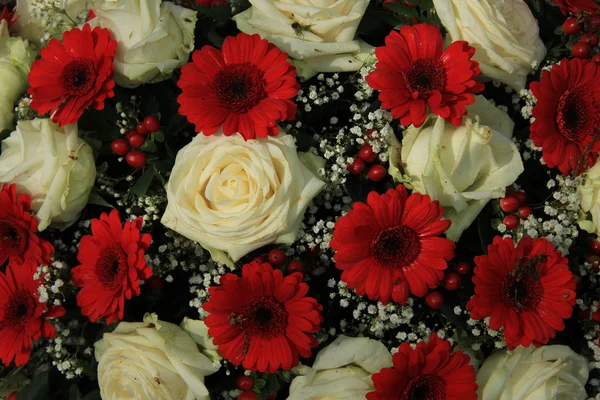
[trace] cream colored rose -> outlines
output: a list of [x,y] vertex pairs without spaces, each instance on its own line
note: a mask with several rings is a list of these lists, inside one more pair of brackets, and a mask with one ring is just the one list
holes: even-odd
[[26,90],[28,81],[27,77],[31,66],[35,58],[34,54],[30,49],[26,42],[20,37],[11,37],[8,29],[6,20],[0,21],[0,130],[8,129],[13,127],[14,114],[13,112],[16,100]]
[[378,372],[383,368],[392,367],[392,358],[390,353],[381,342],[367,338],[352,338],[341,335],[333,342],[318,353],[312,367],[302,366],[296,368],[299,375],[291,382],[289,400],[332,400],[336,399],[351,400],[363,400],[368,392],[374,391],[371,375]]
[[477,49],[473,59],[479,62],[481,71],[483,75],[502,82],[517,90],[524,89],[527,75],[533,71],[532,63],[538,65],[546,54],[546,49],[539,36],[539,27],[527,4],[522,0],[433,0],[437,14],[448,33],[450,41],[464,40]]
[[[42,7],[40,0],[17,0],[16,9],[17,20],[13,27],[14,32],[25,39],[39,47],[43,47],[41,40],[46,34],[42,20],[49,17],[48,13],[41,14]],[[87,4],[87,0],[65,0],[64,5],[63,13],[57,13],[51,14],[51,21],[46,22],[47,25],[52,25],[54,30],[61,34],[64,32],[73,28],[78,24],[73,22],[84,22],[88,9]],[[38,10],[34,10],[37,6]]]
[[188,62],[190,52],[194,49],[194,30],[197,19],[196,12],[167,1],[155,0],[95,0],[92,9],[97,16],[89,22],[92,27],[97,26],[109,29],[118,43],[114,64],[114,80],[118,85],[126,87],[134,87],[145,83],[156,82],[170,77],[173,71]]
[[525,348],[519,347],[512,351],[497,351],[487,358],[477,374],[478,398],[482,400],[558,400],[563,399],[582,400],[586,398],[585,384],[588,378],[588,364],[585,358],[572,351],[568,346],[560,345],[550,345],[537,348],[533,346]]
[[586,218],[578,222],[581,228],[591,233],[594,232],[598,235],[600,235],[600,163],[597,163],[585,173],[583,182],[577,187],[577,193],[580,199],[580,204],[581,208],[585,213],[589,213],[591,220],[587,219],[588,215],[585,215]]
[[369,4],[368,0],[257,0],[250,0],[252,7],[234,17],[238,29],[249,34],[256,33],[289,54],[298,70],[298,75],[306,79],[318,72],[356,71],[362,66],[371,49],[367,44],[355,39],[356,30]]
[[324,183],[299,160],[293,137],[282,132],[279,136],[247,141],[239,134],[227,137],[220,132],[211,136],[197,135],[192,142],[179,151],[167,187],[168,206],[161,222],[168,227],[211,250],[226,251],[234,262],[251,251],[270,243],[293,243],[305,211],[312,198],[318,194]]
[[[438,200],[445,210],[444,217],[453,221],[445,235],[450,239],[457,242],[463,232],[474,220],[490,199],[504,197],[506,186],[513,183],[524,169],[520,155],[511,138],[514,124],[506,114],[494,106],[482,96],[476,96],[476,103],[467,107],[469,115],[465,117],[462,124],[457,127],[445,122],[443,118],[433,116],[420,128],[410,127],[405,131],[400,151],[396,145],[390,149],[390,174],[398,180],[407,179],[416,191],[431,196],[433,200]],[[402,169],[405,176],[400,176],[398,169]]]
[[77,125],[67,125],[61,128],[48,119],[36,119],[29,121],[20,121],[9,137],[2,142],[2,152],[0,156],[0,183],[16,183],[18,192],[32,196],[32,208],[40,222],[39,229],[43,230],[50,225],[59,228],[64,228],[74,223],[87,203],[89,195],[95,181],[96,171],[92,148],[87,143],[78,137]]
[[146,315],[142,323],[121,322],[113,332],[104,334],[103,339],[95,343],[95,355],[98,362],[98,382],[103,400],[147,399],[157,400],[207,400],[211,397],[204,383],[204,377],[215,373],[218,369],[210,358],[202,353],[191,335],[176,325],[158,320],[155,314]]

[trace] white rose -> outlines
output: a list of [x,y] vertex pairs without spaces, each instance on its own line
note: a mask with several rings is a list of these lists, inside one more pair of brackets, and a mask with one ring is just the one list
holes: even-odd
[[341,335],[333,342],[319,352],[312,367],[302,366],[296,368],[301,375],[297,377],[291,382],[289,400],[332,400],[336,399],[353,400],[363,400],[368,392],[374,391],[371,375],[378,372],[383,368],[389,368],[393,366],[391,354],[381,342],[367,338],[352,338]]
[[20,121],[9,137],[2,142],[2,152],[0,156],[0,183],[16,183],[18,192],[32,196],[32,209],[40,221],[38,229],[43,230],[51,224],[55,227],[62,228],[69,226],[77,219],[86,204],[95,181],[96,171],[92,148],[87,143],[78,137],[77,125],[67,125],[61,128],[48,119],[36,119],[28,121]]
[[457,127],[445,122],[443,118],[433,116],[420,128],[410,127],[405,131],[400,154],[393,146],[390,151],[390,174],[398,180],[397,170],[401,163],[406,177],[400,179],[406,178],[416,191],[431,196],[433,200],[438,200],[445,210],[444,216],[453,222],[446,235],[450,240],[457,241],[463,232],[474,220],[490,199],[504,197],[505,188],[514,182],[524,169],[519,152],[511,138],[514,124],[506,114],[494,106],[482,96],[476,96],[475,104],[468,106],[469,115],[465,117],[462,124]]
[[591,215],[591,221],[587,220],[583,220],[579,221],[580,227],[590,233],[594,232],[598,235],[600,235],[600,163],[597,163],[585,173],[583,182],[578,186],[577,191],[580,201],[581,210]]
[[158,320],[155,314],[146,315],[142,323],[121,322],[112,333],[105,333],[103,339],[95,343],[95,355],[98,362],[98,380],[102,399],[107,400],[134,399],[173,400],[209,400],[209,393],[204,384],[204,377],[212,374],[218,370],[213,361],[203,354],[192,337],[177,325]]
[[484,363],[477,375],[478,393],[478,398],[482,400],[551,400],[568,399],[577,400],[586,398],[585,384],[588,378],[588,364],[585,358],[572,351],[569,347],[562,345],[550,345],[537,348],[533,346],[525,348],[519,347],[512,351],[499,351],[492,354]]
[[124,87],[134,87],[145,83],[156,82],[170,77],[173,71],[188,62],[190,52],[194,49],[194,31],[197,18],[195,11],[162,0],[120,0],[112,1],[95,0],[93,8],[96,17],[89,22],[92,27],[97,26],[109,29],[118,43],[114,64],[114,79],[117,84]]
[[14,126],[13,122],[14,116],[13,112],[15,102],[20,95],[26,90],[28,81],[27,77],[35,56],[27,44],[21,37],[11,37],[5,20],[0,21],[0,130],[8,129]]
[[369,0],[289,0],[285,1],[267,0],[250,0],[252,7],[234,17],[238,29],[249,34],[258,34],[284,51],[292,58],[298,60],[293,63],[297,67],[299,76],[306,79],[317,72],[356,71],[360,68],[372,48],[363,42],[355,39],[356,30],[369,4]]
[[[16,9],[16,14],[18,18],[13,27],[15,32],[20,36],[39,47],[42,47],[41,38],[45,36],[46,30],[42,21],[43,18],[48,18],[48,13],[42,10],[45,5],[41,5],[39,0],[17,0]],[[81,22],[86,20],[81,18],[83,13],[88,11],[87,0],[65,0],[63,14],[57,13],[54,14],[52,21],[46,21],[45,25],[52,25],[54,29],[58,29],[62,32],[74,28],[76,24],[72,21]]]
[[526,76],[533,71],[533,64],[538,65],[546,54],[546,49],[539,36],[539,27],[526,3],[522,0],[433,0],[437,14],[447,31],[450,41],[464,40],[477,49],[473,59],[479,62],[482,74],[490,78],[503,82],[518,91],[525,88]]
[[239,134],[227,137],[220,132],[215,135],[205,136],[200,133],[186,146],[179,151],[167,187],[168,206],[161,222],[168,227],[211,250],[226,251],[235,262],[249,252],[270,243],[293,243],[308,204],[324,185],[298,158],[293,137],[282,132],[276,137],[247,141]]

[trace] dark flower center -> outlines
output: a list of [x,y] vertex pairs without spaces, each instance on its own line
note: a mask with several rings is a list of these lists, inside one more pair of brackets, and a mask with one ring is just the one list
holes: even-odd
[[501,299],[504,304],[518,312],[525,311],[534,311],[543,296],[543,287],[539,279],[539,269],[540,263],[545,261],[545,256],[531,258],[527,257],[517,260],[517,264],[512,272],[504,278],[501,284]]
[[96,273],[102,285],[107,288],[114,288],[120,286],[126,275],[127,269],[127,257],[123,250],[118,245],[103,248],[100,252],[96,266]]
[[406,84],[407,84],[413,98],[417,98],[428,94],[433,91],[441,91],[445,88],[446,82],[446,71],[441,60],[433,58],[421,58],[413,61],[409,69],[405,74]]
[[20,291],[13,293],[8,302],[6,316],[6,320],[9,326],[13,326],[20,327],[26,324],[33,315],[36,307],[36,302],[32,295],[25,291]]
[[25,251],[26,243],[27,243],[25,231],[11,218],[0,218],[0,259],[3,255],[7,256],[20,255]]
[[416,260],[420,253],[421,249],[421,244],[418,234],[410,228],[405,226],[397,226],[378,232],[372,240],[371,247],[372,253],[377,263],[385,267],[400,268],[411,264]]
[[556,116],[556,123],[559,131],[564,138],[568,140],[577,142],[588,136],[596,136],[598,127],[600,124],[600,114],[597,110],[595,99],[592,92],[583,88],[574,88],[576,89],[566,91],[559,99]]
[[422,375],[409,381],[404,390],[401,396],[401,400],[440,400],[446,398],[445,387],[445,382],[443,378],[435,375]]
[[253,298],[242,310],[239,322],[247,337],[251,337],[255,336],[265,339],[276,337],[283,335],[287,326],[287,319],[288,315],[282,304],[276,301],[273,297],[267,296]]
[[90,91],[94,84],[96,74],[93,62],[92,60],[83,58],[78,58],[69,62],[63,69],[60,79],[63,89],[70,95],[77,96],[81,96],[86,94]]
[[251,109],[267,96],[265,91],[266,83],[264,79],[264,73],[256,66],[250,63],[246,62],[237,64],[229,64],[217,73],[212,84],[213,92],[219,104],[231,112],[238,113],[244,113]]

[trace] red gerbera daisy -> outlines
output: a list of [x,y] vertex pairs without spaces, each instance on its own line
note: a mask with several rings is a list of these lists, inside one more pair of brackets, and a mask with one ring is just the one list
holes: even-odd
[[372,380],[376,390],[365,395],[368,400],[442,400],[477,400],[476,393],[478,386],[475,382],[476,376],[473,368],[469,363],[471,358],[461,351],[451,352],[451,344],[446,340],[442,340],[434,332],[427,342],[419,342],[414,350],[408,343],[402,343],[398,352],[392,356],[394,368],[383,368],[380,372],[373,375]]
[[7,27],[10,29],[15,22],[19,19],[19,16],[15,17],[16,10],[11,11],[10,12],[8,7],[4,5],[4,7],[1,14],[0,15],[0,21],[5,20],[7,23]]
[[551,0],[559,6],[563,14],[565,15],[568,13],[577,13],[578,11],[582,11],[592,13],[600,9],[600,5],[599,5],[593,0]]
[[480,74],[478,61],[470,60],[476,50],[464,41],[455,41],[443,52],[443,39],[438,27],[428,24],[418,24],[411,26],[402,26],[399,31],[393,31],[385,38],[386,46],[376,48],[375,54],[378,60],[375,71],[371,72],[366,79],[370,87],[380,91],[379,98],[383,108],[391,110],[393,117],[400,119],[401,124],[405,126],[412,124],[417,127],[421,126],[425,121],[428,106],[431,112],[442,117],[457,126],[461,124],[463,115],[467,113],[465,106],[474,102],[473,94],[484,90],[484,84],[473,79]]
[[530,128],[530,137],[536,146],[542,147],[544,161],[550,167],[557,167],[565,175],[570,174],[573,169],[579,174],[583,171],[586,164],[590,166],[594,165],[600,146],[598,139],[598,129],[600,125],[600,70],[596,64],[587,60],[575,59],[564,59],[558,64],[553,64],[551,71],[543,70],[540,82],[532,82],[530,88],[537,101],[531,113],[535,119]]
[[196,131],[208,136],[214,134],[222,125],[224,134],[229,136],[239,132],[247,140],[257,137],[276,136],[279,130],[277,120],[291,120],[295,117],[296,106],[291,99],[296,96],[299,87],[297,83],[295,69],[288,60],[288,55],[259,36],[241,33],[234,37],[226,37],[221,51],[207,45],[192,54],[193,61],[183,66],[178,84],[182,91],[177,100],[180,105],[179,112],[195,125]]
[[63,307],[53,306],[46,309],[46,304],[39,301],[38,289],[41,284],[40,280],[34,280],[33,276],[37,268],[37,264],[32,262],[22,264],[15,262],[10,262],[5,273],[0,272],[0,359],[6,367],[14,360],[17,367],[26,364],[29,359],[33,343],[42,337],[49,338],[54,337],[56,332],[54,326],[48,322],[47,318],[59,317],[64,315],[65,311]]
[[47,47],[40,51],[41,59],[34,62],[29,73],[29,86],[28,92],[32,97],[31,108],[42,114],[52,112],[52,120],[61,126],[76,123],[85,109],[91,106],[98,110],[103,109],[105,99],[114,96],[113,61],[118,43],[111,39],[111,34],[109,30],[97,27],[92,30],[87,24],[81,29],[75,28],[63,34],[63,43],[55,39],[51,40]]
[[221,278],[221,286],[209,288],[210,298],[202,307],[210,314],[205,320],[209,333],[222,356],[235,365],[240,365],[249,370],[272,373],[281,368],[287,370],[297,366],[299,356],[310,357],[312,348],[316,347],[318,343],[313,334],[319,331],[322,307],[314,298],[306,297],[309,287],[303,282],[301,273],[293,273],[285,277],[280,270],[274,270],[269,263],[252,262],[243,266],[242,278],[230,273]]
[[36,235],[38,227],[38,220],[30,214],[31,197],[25,194],[17,195],[16,184],[9,185],[5,184],[0,191],[0,267],[8,260],[21,262],[32,261],[38,264],[46,264],[50,262],[50,258],[54,250],[53,246],[49,243]]
[[435,288],[444,276],[443,270],[447,269],[447,261],[453,259],[455,245],[452,241],[438,236],[447,230],[452,222],[448,220],[441,220],[444,212],[438,201],[431,201],[430,196],[414,193],[409,196],[405,187],[400,185],[395,189],[391,189],[382,195],[372,191],[368,196],[367,203],[356,202],[351,211],[337,221],[330,246],[337,252],[334,257],[337,268],[344,270],[340,278],[360,295],[366,294],[371,300],[379,300],[386,305],[391,299],[404,305],[408,300],[409,292],[417,296],[424,296],[430,288]]
[[82,309],[82,314],[88,316],[92,322],[102,317],[106,317],[106,324],[121,320],[123,316],[125,298],[129,299],[140,294],[140,280],[144,280],[152,276],[152,270],[147,266],[144,255],[151,242],[151,235],[139,233],[143,223],[142,217],[127,222],[122,226],[118,212],[114,209],[109,216],[105,213],[101,214],[100,219],[94,219],[91,223],[92,235],[86,235],[80,241],[77,259],[82,264],[72,269],[72,275],[75,286],[83,287],[77,296],[77,303]]
[[520,345],[526,347],[532,344],[536,346],[547,343],[549,339],[555,337],[556,332],[564,329],[564,319],[570,318],[575,300],[575,281],[568,267],[568,261],[547,239],[524,237],[515,248],[511,238],[502,239],[498,235],[489,246],[487,255],[475,257],[476,266],[474,273],[475,294],[467,304],[471,318],[478,320],[490,316],[490,328],[496,330],[503,328],[507,346],[511,350]]

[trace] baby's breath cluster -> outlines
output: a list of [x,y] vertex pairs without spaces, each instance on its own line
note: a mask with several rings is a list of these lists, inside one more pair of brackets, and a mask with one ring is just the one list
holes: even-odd
[[44,32],[40,38],[40,41],[43,46],[53,38],[61,38],[64,32],[82,24],[87,20],[89,11],[85,8],[79,15],[69,15],[67,11],[70,7],[66,7],[68,0],[35,0],[31,2],[30,18],[37,21],[41,26]]
[[150,247],[145,257],[147,263],[152,269],[154,274],[161,277],[166,277],[167,282],[171,280],[170,275],[174,270],[191,271],[201,271],[215,268],[214,263],[210,261],[210,254],[197,243],[182,236],[171,230],[166,230],[163,238],[157,238],[154,245]]
[[222,265],[217,265],[212,262],[207,262],[198,266],[198,273],[192,275],[189,279],[189,291],[195,296],[190,302],[190,306],[197,309],[201,319],[205,318],[207,314],[202,308],[202,304],[207,301],[209,296],[208,289],[212,286],[218,285],[222,276],[226,274],[226,268]]
[[56,323],[56,336],[48,341],[45,350],[48,356],[52,361],[52,365],[68,379],[79,377],[83,374],[85,366],[89,364],[93,352],[84,350],[86,342],[82,335],[86,325],[74,319],[69,321],[67,325],[60,323]]

